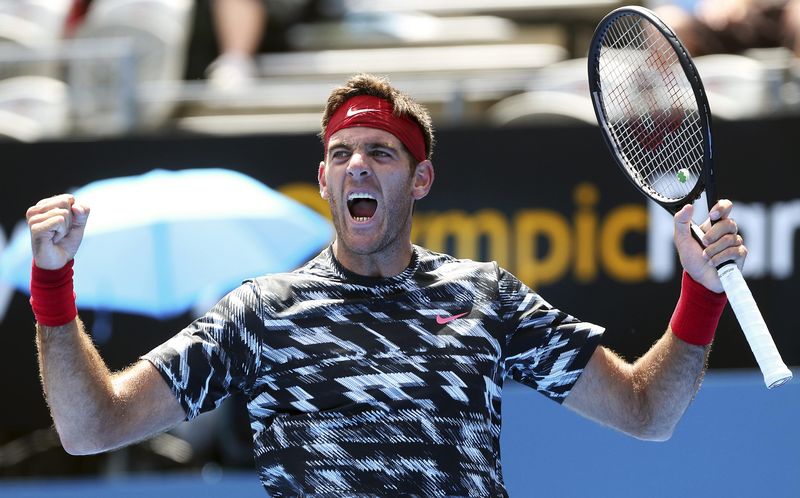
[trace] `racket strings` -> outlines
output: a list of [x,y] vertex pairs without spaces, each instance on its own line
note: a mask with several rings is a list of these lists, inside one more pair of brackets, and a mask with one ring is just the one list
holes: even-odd
[[[657,29],[647,22],[633,16],[622,16],[610,25],[604,35],[598,63],[600,83],[605,111],[611,135],[620,153],[625,158],[630,175],[654,196],[669,201],[681,199],[687,196],[701,176],[703,153],[703,129],[694,93],[672,46]],[[685,170],[689,174],[680,178],[678,170]]]

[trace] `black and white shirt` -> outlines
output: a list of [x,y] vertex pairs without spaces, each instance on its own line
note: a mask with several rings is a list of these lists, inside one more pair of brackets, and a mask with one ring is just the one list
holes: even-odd
[[160,370],[190,418],[216,407],[233,392],[242,392],[248,401],[256,464],[263,485],[272,496],[506,496],[500,462],[501,389],[507,374],[558,402],[564,401],[599,342],[603,329],[558,311],[497,264],[460,260],[415,246],[410,266],[393,278],[362,277],[342,268],[329,248],[295,272],[270,275],[248,281],[221,300],[212,310],[144,357]]

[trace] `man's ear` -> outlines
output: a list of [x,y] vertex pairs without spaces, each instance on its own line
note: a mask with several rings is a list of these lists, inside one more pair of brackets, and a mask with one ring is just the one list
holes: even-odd
[[414,177],[413,196],[415,200],[419,200],[425,197],[431,189],[435,175],[433,166],[430,160],[424,160],[416,165],[414,172]]
[[325,162],[321,161],[319,165],[318,172],[318,181],[320,189],[320,194],[323,199],[328,199],[328,195],[327,182],[325,176]]

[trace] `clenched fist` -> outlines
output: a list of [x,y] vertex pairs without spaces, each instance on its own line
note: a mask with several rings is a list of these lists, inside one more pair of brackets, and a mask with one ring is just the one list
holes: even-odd
[[28,209],[26,215],[31,234],[32,253],[36,266],[46,270],[56,270],[61,268],[75,256],[82,239],[90,211],[89,207],[79,204],[71,194],[62,194],[42,200]]

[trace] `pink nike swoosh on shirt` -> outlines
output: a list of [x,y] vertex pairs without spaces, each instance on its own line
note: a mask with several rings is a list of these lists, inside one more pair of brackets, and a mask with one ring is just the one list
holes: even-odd
[[443,325],[469,314],[466,312],[463,313],[446,317],[443,317],[437,314],[436,319],[437,324]]

